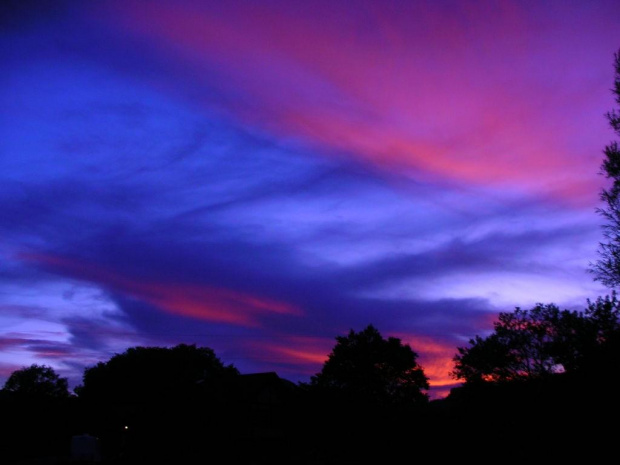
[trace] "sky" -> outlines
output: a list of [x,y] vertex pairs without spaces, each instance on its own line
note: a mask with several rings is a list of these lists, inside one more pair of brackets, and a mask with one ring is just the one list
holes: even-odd
[[587,273],[602,239],[599,192],[606,182],[600,171],[603,147],[614,138],[604,114],[613,108],[613,55],[620,47],[620,4],[616,1],[286,1],[107,0],[99,2],[31,0],[4,2],[0,22],[0,383],[18,368],[35,363],[52,366],[75,387],[85,368],[134,346],[171,346],[181,343],[210,347],[225,364],[233,364],[243,373],[275,371],[283,378],[304,382],[320,370],[337,337],[373,324],[384,337],[395,336],[412,347],[431,382],[431,396],[441,397],[459,383],[449,376],[455,352],[474,336],[488,334],[498,313],[552,302],[566,309],[584,309],[587,299],[610,293]]

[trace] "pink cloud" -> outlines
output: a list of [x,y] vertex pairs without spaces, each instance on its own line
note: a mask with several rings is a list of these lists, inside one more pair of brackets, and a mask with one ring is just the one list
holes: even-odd
[[28,340],[20,337],[0,337],[0,351],[6,351],[4,350],[20,347],[28,343]]
[[[585,65],[593,62],[571,29],[576,24],[563,24],[552,9],[525,10],[517,4],[456,4],[443,7],[420,3],[396,7],[361,1],[354,10],[339,2],[313,2],[312,7],[273,2],[266,3],[226,2],[216,6],[195,2],[142,2],[123,1],[96,11],[117,27],[150,44],[154,53],[165,54],[194,77],[204,73],[206,82],[217,76],[221,91],[245,95],[226,108],[246,122],[276,133],[280,137],[298,139],[330,151],[349,153],[384,169],[398,169],[475,184],[518,186],[577,201],[587,192],[596,192],[598,161],[575,148],[575,131],[571,127],[584,111],[592,111],[599,96]],[[584,128],[589,135],[604,137],[604,120],[600,115],[600,127]],[[593,30],[590,22],[583,25],[587,32],[604,34],[605,27]],[[574,107],[568,115],[566,109],[568,99]],[[580,72],[574,69],[574,60],[580,60]],[[550,74],[549,69],[556,69],[560,74]]]
[[259,326],[259,315],[272,314],[302,315],[302,310],[296,306],[277,300],[234,290],[200,285],[152,281],[126,276],[120,273],[67,257],[57,255],[28,253],[19,255],[22,260],[36,262],[55,272],[68,275],[74,278],[95,283],[144,301],[162,310],[172,314],[201,320],[245,326]]
[[29,352],[33,354],[38,358],[51,359],[66,359],[76,357],[75,349],[68,343],[45,339],[41,339],[41,336],[45,336],[45,331],[39,334],[19,333],[10,333],[5,337],[0,337],[0,352],[11,353],[22,353]]
[[0,380],[5,380],[2,382],[2,386],[3,385],[13,372],[21,369],[25,367],[22,365],[0,363]]
[[326,361],[331,350],[334,344],[334,338],[326,338],[303,336],[292,336],[283,335],[270,341],[260,340],[246,341],[245,344],[262,362],[293,366],[299,371],[309,375],[313,375],[320,371],[322,364]]

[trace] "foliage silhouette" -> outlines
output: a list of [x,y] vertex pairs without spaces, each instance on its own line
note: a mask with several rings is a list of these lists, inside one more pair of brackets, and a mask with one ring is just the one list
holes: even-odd
[[337,342],[320,372],[311,378],[310,387],[325,392],[340,394],[351,400],[383,405],[413,405],[428,401],[427,394],[421,391],[429,388],[428,379],[416,360],[418,355],[407,345],[403,345],[400,339],[392,337],[384,339],[376,328],[370,325],[358,333],[351,330],[347,336],[336,336]]
[[610,296],[600,297],[594,302],[588,301],[588,306],[585,313],[588,319],[588,332],[586,341],[582,346],[582,358],[577,368],[593,379],[605,377],[615,380],[616,373],[609,368],[620,365],[620,303],[615,292]]
[[611,357],[606,346],[615,339],[620,331],[619,319],[620,313],[620,305],[615,293],[604,298],[598,298],[595,302],[588,301],[588,306],[584,312],[561,310],[553,304],[538,304],[529,310],[516,309],[511,313],[500,313],[498,321],[494,323],[494,331],[487,337],[476,336],[470,340],[468,347],[459,347],[454,358],[455,365],[452,374],[454,378],[463,380],[467,383],[476,383],[484,381],[501,382],[541,378],[560,372],[577,373],[589,369],[594,364],[598,354],[604,351]]
[[235,437],[229,413],[227,391],[239,374],[238,370],[231,365],[224,365],[211,348],[180,344],[173,347],[133,347],[84,371],[83,385],[75,389],[87,422],[88,431],[101,438],[103,453],[108,460],[123,460],[127,463],[175,463],[179,460],[190,462],[202,454],[202,438],[209,437],[219,444],[225,444],[228,436]]
[[560,311],[555,305],[538,305],[529,311],[517,308],[511,313],[500,313],[498,321],[494,325],[494,333],[485,338],[478,336],[469,341],[470,347],[457,349],[459,353],[454,357],[455,365],[453,376],[458,379],[463,379],[468,382],[489,381],[505,381],[548,374],[554,369],[555,361],[552,356],[553,334],[553,322],[559,319]]
[[50,366],[33,364],[33,365],[14,371],[6,381],[4,387],[5,391],[27,396],[45,398],[65,398],[69,397],[68,384],[67,378],[61,378]]
[[166,398],[181,394],[186,395],[212,380],[239,375],[238,370],[231,365],[225,366],[210,348],[191,345],[180,344],[172,348],[158,347],[135,347],[127,349],[124,353],[114,355],[108,362],[101,362],[94,366],[85,370],[83,378],[83,385],[76,388],[76,392],[81,398],[99,400],[120,400],[135,401]]
[[[611,288],[620,285],[620,148],[617,141],[612,141],[604,148],[604,160],[601,166],[601,172],[607,178],[612,180],[612,186],[601,191],[600,198],[606,205],[602,208],[598,209],[598,213],[603,217],[606,222],[603,227],[605,241],[600,243],[598,251],[599,257],[595,264],[591,265],[590,271],[595,274],[595,279],[600,281],[605,285]],[[615,55],[615,75],[613,91],[616,103],[620,106],[620,49]],[[618,136],[620,136],[620,113],[613,109],[606,115],[611,127]]]

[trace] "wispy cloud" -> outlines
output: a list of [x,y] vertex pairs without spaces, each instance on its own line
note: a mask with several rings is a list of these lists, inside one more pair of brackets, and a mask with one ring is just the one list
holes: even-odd
[[611,57],[620,40],[617,2],[603,1],[593,5],[385,2],[267,2],[128,1],[98,3],[52,2],[35,9],[32,2],[13,2],[9,25],[1,30],[0,164],[0,369],[46,360],[78,379],[80,369],[131,345],[197,343],[213,347],[223,360],[249,371],[273,369],[299,381],[317,372],[339,334],[374,323],[385,336],[396,335],[416,349],[436,389],[449,389],[447,373],[456,346],[489,328],[496,312],[546,299],[574,308],[604,291],[584,270],[595,255],[600,220],[594,212],[602,179],[597,173],[602,147],[610,137],[603,115],[610,105]]

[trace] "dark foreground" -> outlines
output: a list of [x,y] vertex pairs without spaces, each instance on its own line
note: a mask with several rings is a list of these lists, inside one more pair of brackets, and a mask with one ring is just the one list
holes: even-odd
[[526,460],[573,460],[581,458],[594,462],[617,456],[620,410],[612,380],[592,386],[586,379],[568,380],[559,377],[548,382],[455,389],[448,398],[415,407],[398,408],[356,403],[352,400],[311,396],[299,389],[289,389],[285,395],[259,397],[232,402],[215,399],[150,399],[141,403],[123,404],[92,404],[77,398],[49,401],[3,396],[0,400],[2,416],[0,464],[71,464],[71,437],[85,432],[99,438],[101,463],[108,464],[313,464],[415,463],[419,461],[472,459],[486,463]]

